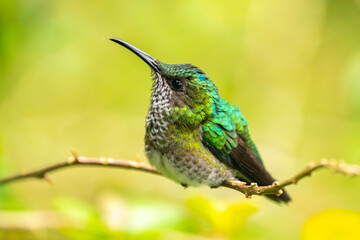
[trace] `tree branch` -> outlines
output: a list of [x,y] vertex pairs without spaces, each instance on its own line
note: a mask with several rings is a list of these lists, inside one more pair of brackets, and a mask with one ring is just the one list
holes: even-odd
[[[360,165],[350,165],[343,162],[331,161],[324,159],[319,163],[309,163],[306,168],[294,176],[282,181],[275,181],[272,185],[266,186],[259,186],[255,183],[251,183],[250,185],[246,185],[246,183],[235,180],[226,180],[221,186],[233,189],[242,192],[248,199],[253,195],[267,195],[269,194],[282,195],[282,189],[288,185],[295,184],[304,177],[309,176],[315,171],[321,169],[329,169],[352,176],[360,176]],[[64,162],[58,163],[33,171],[20,173],[20,174],[11,176],[6,178],[0,179],[0,186],[24,179],[33,178],[43,179],[52,184],[53,182],[48,176],[49,173],[55,171],[74,166],[97,166],[121,168],[125,169],[136,170],[150,173],[160,175],[153,167],[140,161],[118,160],[110,158],[92,158],[79,156],[73,151],[73,156]]]
[[351,165],[346,163],[342,161],[339,162],[334,160],[330,161],[324,159],[319,163],[310,162],[305,169],[300,172],[294,176],[285,180],[281,181],[275,181],[272,185],[266,186],[259,186],[255,183],[251,183],[250,185],[240,185],[239,181],[233,180],[228,180],[222,185],[239,191],[245,194],[246,197],[249,198],[253,195],[265,195],[274,194],[279,196],[283,193],[282,189],[289,185],[296,184],[300,180],[307,176],[311,176],[312,172],[321,169],[328,169],[351,176],[360,176],[360,166],[355,164]]

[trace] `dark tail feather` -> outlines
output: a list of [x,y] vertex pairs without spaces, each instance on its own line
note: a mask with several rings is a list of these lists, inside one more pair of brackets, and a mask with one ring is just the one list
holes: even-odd
[[268,198],[272,200],[277,202],[278,203],[283,203],[281,202],[288,203],[290,200],[291,202],[291,199],[287,192],[284,189],[283,192],[280,196],[272,195],[264,195]]
[[[238,146],[231,151],[230,155],[232,160],[236,161],[236,168],[242,176],[239,176],[239,180],[240,179],[250,184],[250,183],[254,182],[261,186],[267,186],[273,184],[275,180],[266,170],[262,163],[251,153],[242,140],[240,140]],[[284,189],[283,192],[280,196],[272,195],[266,195],[266,197],[279,203],[282,202],[288,203],[291,199]]]
[[[269,199],[274,201],[278,203],[287,203],[291,201],[291,197],[289,195],[286,190],[282,189],[283,193],[279,196],[275,195],[276,194],[268,195],[263,195]],[[240,182],[241,181],[244,181],[250,184],[253,182],[254,182],[258,183],[259,186],[268,186],[272,184],[275,180],[267,173],[271,178],[272,180],[267,184],[261,184],[255,180],[251,180],[251,181],[242,177],[239,177]],[[245,177],[245,174],[244,175]]]

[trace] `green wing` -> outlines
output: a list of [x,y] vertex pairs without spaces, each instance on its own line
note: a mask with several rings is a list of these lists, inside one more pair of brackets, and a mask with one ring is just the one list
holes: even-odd
[[[202,140],[204,145],[208,147],[211,152],[221,161],[227,165],[237,170],[238,174],[238,178],[249,183],[256,182],[260,186],[270,185],[275,181],[269,173],[265,169],[257,149],[250,136],[246,120],[237,107],[224,100],[220,100],[220,104],[216,104],[216,114],[206,121],[202,123]],[[279,202],[282,201],[287,202],[291,199],[285,191],[281,196],[270,195],[266,196],[274,200]]]
[[233,166],[231,158],[231,152],[234,148],[238,147],[239,142],[239,138],[241,138],[245,145],[245,146],[260,163],[262,163],[261,158],[255,145],[250,136],[247,121],[240,111],[238,107],[226,101],[227,100],[220,99],[220,104],[216,104],[216,115],[213,116],[207,121],[202,124],[203,141],[208,148],[220,159],[225,161]]

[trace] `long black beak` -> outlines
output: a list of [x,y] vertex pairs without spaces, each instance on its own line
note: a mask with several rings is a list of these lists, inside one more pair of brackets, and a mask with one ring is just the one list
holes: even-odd
[[154,70],[157,72],[160,72],[160,69],[157,63],[154,58],[149,55],[141,50],[126,42],[118,39],[112,38],[110,38],[108,39],[119,44],[123,46],[128,49],[134,53],[144,61]]

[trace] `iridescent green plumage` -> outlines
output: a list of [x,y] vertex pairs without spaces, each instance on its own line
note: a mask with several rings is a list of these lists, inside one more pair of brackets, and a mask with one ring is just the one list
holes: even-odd
[[[146,122],[145,151],[150,163],[156,167],[159,172],[181,184],[194,186],[204,184],[214,187],[220,186],[223,181],[230,179],[239,179],[248,183],[255,182],[261,186],[273,184],[274,180],[264,167],[258,151],[250,135],[247,122],[238,107],[220,98],[217,88],[201,69],[189,64],[165,64],[153,58],[140,50],[125,42],[115,39],[110,39],[129,49],[141,58],[152,68],[153,82],[151,101]],[[268,197],[276,201],[282,201],[286,202],[291,200],[285,191],[281,196],[272,195]]]
[[202,137],[204,144],[214,151],[219,158],[226,161],[230,161],[230,154],[232,149],[238,147],[237,139],[238,133],[242,136],[247,146],[258,160],[262,163],[261,158],[255,145],[250,136],[247,121],[238,107],[220,98],[218,93],[218,89],[206,75],[203,71],[189,64],[180,64],[172,65],[159,62],[159,66],[161,70],[162,75],[170,79],[185,79],[188,86],[186,94],[187,104],[181,108],[175,107],[171,113],[172,119],[179,124],[196,127],[201,124],[203,134]]

